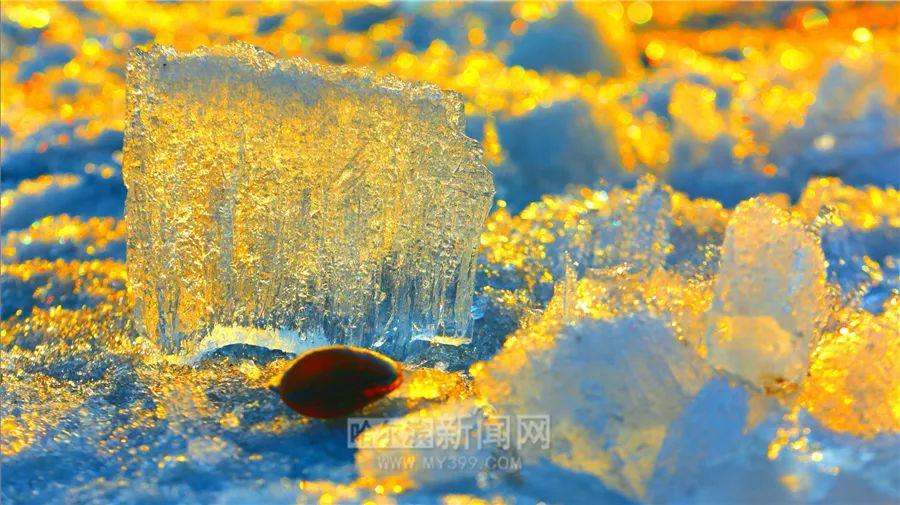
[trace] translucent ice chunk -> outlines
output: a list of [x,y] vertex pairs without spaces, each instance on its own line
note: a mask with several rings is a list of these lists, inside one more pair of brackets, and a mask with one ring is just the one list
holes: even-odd
[[818,238],[786,213],[763,199],[752,199],[742,203],[736,208],[727,228],[706,338],[709,360],[716,365],[761,386],[770,386],[780,381],[798,382],[807,369],[811,340],[818,328],[820,315],[826,313],[826,266]]
[[600,267],[622,266],[632,270],[650,270],[664,266],[667,254],[671,251],[670,232],[672,225],[672,193],[670,188],[660,183],[651,175],[640,179],[632,192],[624,193],[610,210],[610,214],[603,219],[595,219],[593,228],[596,241],[591,266]]
[[268,328],[293,331],[338,342],[376,348],[401,358],[412,335],[433,334],[464,336],[469,330],[475,247],[494,192],[491,175],[482,163],[480,146],[462,133],[464,117],[461,98],[428,84],[408,83],[360,69],[316,66],[301,59],[281,60],[249,46],[240,44],[180,54],[163,47],[134,52],[128,67],[128,115],[124,169],[127,197],[129,282],[135,296],[137,321],[148,335],[159,340],[170,352],[188,352],[217,325]]

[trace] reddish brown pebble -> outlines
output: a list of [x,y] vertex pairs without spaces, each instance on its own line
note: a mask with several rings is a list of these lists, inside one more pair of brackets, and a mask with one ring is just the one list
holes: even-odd
[[305,416],[317,418],[332,418],[345,416],[373,402],[394,390],[402,383],[402,371],[397,363],[383,355],[366,349],[344,346],[335,346],[309,351],[295,360],[282,377],[280,385],[280,397],[290,408]]

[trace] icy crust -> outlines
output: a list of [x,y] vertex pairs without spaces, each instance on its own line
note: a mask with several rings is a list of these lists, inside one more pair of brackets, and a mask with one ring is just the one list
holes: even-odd
[[465,336],[469,331],[476,244],[493,195],[493,183],[477,143],[463,134],[464,120],[461,97],[428,84],[415,84],[353,68],[316,66],[301,59],[281,60],[245,44],[236,44],[181,54],[163,46],[134,52],[128,68],[129,89],[124,168],[127,198],[129,280],[136,299],[135,315],[144,332],[171,352],[185,352],[217,326],[244,326],[277,329],[342,343],[373,347],[402,359],[410,339],[439,335]]
[[[648,179],[632,190],[584,191],[546,198],[515,217],[499,209],[488,222],[479,254],[486,277],[477,294],[489,304],[477,317],[484,335],[499,340],[500,353],[483,351],[469,375],[430,369],[409,370],[403,387],[359,416],[397,418],[390,427],[407,427],[417,419],[472,418],[489,420],[548,413],[552,430],[549,450],[532,447],[509,454],[454,448],[423,451],[347,448],[346,425],[312,422],[293,414],[270,389],[299,347],[285,346],[292,334],[234,326],[213,330],[190,366],[165,356],[133,327],[124,262],[83,261],[47,246],[43,224],[23,235],[48,258],[2,264],[3,309],[9,319],[1,320],[4,498],[16,502],[156,501],[210,503],[323,501],[356,502],[386,498],[403,503],[428,503],[450,491],[520,502],[651,503],[728,503],[752,499],[767,503],[894,503],[900,495],[897,475],[900,423],[896,371],[900,363],[900,300],[893,283],[896,261],[878,251],[891,251],[899,210],[896,190],[849,187],[834,179],[814,179],[796,206],[779,197],[743,204],[741,217],[709,200],[695,200]],[[772,391],[722,366],[712,366],[704,336],[727,254],[718,252],[729,233],[743,233],[748,225],[756,232],[754,244],[791,239],[815,251],[813,234],[845,229],[844,246],[824,250],[829,265],[844,264],[827,281],[830,295],[847,276],[888,293],[875,312],[856,299],[835,297],[822,309],[827,321],[811,341],[808,369],[795,389]],[[521,456],[522,466],[511,474],[480,467],[438,472],[432,467],[397,468],[380,458],[488,459]],[[102,239],[125,245],[120,237],[101,232],[72,237],[79,248],[100,247]],[[755,276],[776,275],[782,266],[753,253]],[[626,245],[645,238],[655,245],[649,258],[634,257]],[[747,360],[763,367],[764,340]],[[542,304],[538,293],[546,283],[555,288]],[[788,221],[752,220],[763,212]],[[602,227],[602,240],[591,240]],[[827,215],[827,227],[816,226]]]

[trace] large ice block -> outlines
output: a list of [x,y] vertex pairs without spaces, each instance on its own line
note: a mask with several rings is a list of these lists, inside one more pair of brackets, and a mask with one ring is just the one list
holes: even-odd
[[361,69],[319,66],[300,59],[281,60],[248,45],[237,44],[181,54],[163,46],[133,53],[128,66],[128,125],[126,129],[124,175],[127,188],[128,266],[138,325],[171,352],[188,352],[217,326],[263,328],[374,348],[402,359],[409,340],[437,334],[459,336],[468,333],[476,246],[494,191],[491,175],[482,162],[480,145],[464,135],[463,103],[459,96],[425,83],[409,83]]

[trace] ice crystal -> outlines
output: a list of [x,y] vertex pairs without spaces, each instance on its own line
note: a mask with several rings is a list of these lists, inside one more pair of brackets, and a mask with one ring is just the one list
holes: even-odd
[[462,100],[431,85],[411,83],[359,69],[317,66],[301,59],[279,60],[260,50],[240,44],[181,54],[164,47],[134,52],[128,68],[129,91],[124,176],[128,191],[127,203],[129,281],[136,298],[136,315],[145,332],[173,352],[191,352],[191,346],[218,326],[251,326],[293,331],[305,336],[324,336],[334,342],[373,347],[402,358],[409,340],[438,334],[459,336],[468,333],[476,246],[494,189],[477,143],[464,135]]
[[807,368],[811,341],[821,323],[819,316],[826,311],[826,265],[818,238],[809,232],[804,225],[764,199],[751,199],[739,205],[732,216],[726,234],[707,335],[709,358],[712,363],[762,386],[771,386],[780,381],[799,382]]

